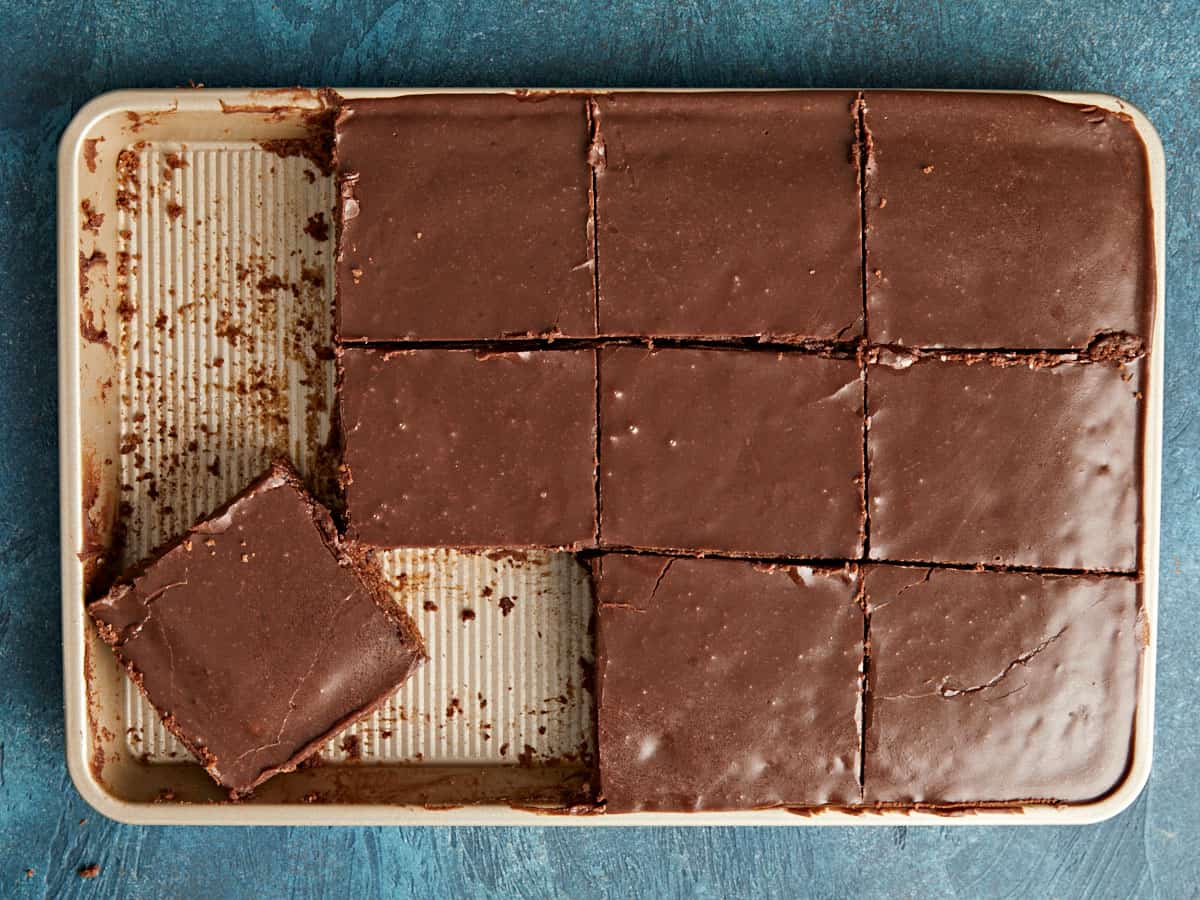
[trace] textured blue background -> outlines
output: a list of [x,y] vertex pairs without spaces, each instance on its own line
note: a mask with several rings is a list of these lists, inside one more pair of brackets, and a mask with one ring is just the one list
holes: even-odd
[[[120,0],[0,0],[0,896],[317,896],[333,892],[476,896],[997,895],[1198,896],[1200,879],[1200,685],[1192,658],[1199,643],[1200,435],[1196,393],[1200,209],[1200,31],[1195,0],[1163,2],[794,3],[760,0],[735,7],[715,2],[542,3],[501,0],[477,3],[323,3]],[[1169,174],[1166,439],[1156,763],[1149,788],[1126,814],[1097,827],[1042,829],[939,828],[664,830],[147,829],[115,825],[90,812],[69,783],[62,754],[57,521],[55,342],[55,143],[76,108],[101,91],[119,87],[179,85],[191,79],[209,85],[525,85],[899,86],[1087,89],[1115,93],[1137,103],[1158,126],[1166,146]],[[104,867],[96,882],[77,879],[75,868],[96,861]]]

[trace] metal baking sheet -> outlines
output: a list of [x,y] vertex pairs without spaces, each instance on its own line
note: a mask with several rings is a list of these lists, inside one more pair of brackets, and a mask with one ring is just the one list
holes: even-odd
[[[1121,111],[1131,115],[1149,150],[1155,220],[1157,291],[1146,436],[1143,603],[1149,628],[1130,770],[1115,792],[1092,804],[944,816],[926,812],[761,811],[577,816],[565,813],[592,777],[587,762],[595,753],[594,706],[590,691],[592,598],[586,573],[570,554],[398,549],[383,555],[396,602],[404,605],[425,634],[432,659],[384,708],[327,743],[317,765],[272,779],[249,801],[230,804],[168,733],[85,619],[83,597],[100,558],[115,544],[129,563],[235,494],[277,452],[285,450],[314,481],[328,480],[335,462],[327,451],[334,384],[330,358],[334,183],[306,142],[327,106],[321,91],[287,90],[122,91],[101,96],[81,109],[62,139],[59,158],[60,414],[63,617],[67,758],[75,786],[98,811],[121,821],[166,824],[840,824],[1077,824],[1110,817],[1133,801],[1149,774],[1152,741],[1161,438],[1164,229],[1164,163],[1158,135],[1140,112],[1114,97],[1090,94],[1046,95]],[[344,97],[391,96],[423,90],[339,90]]]

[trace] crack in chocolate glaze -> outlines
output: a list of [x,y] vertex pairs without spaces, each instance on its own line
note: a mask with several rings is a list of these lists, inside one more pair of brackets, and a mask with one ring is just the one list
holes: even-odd
[[1019,656],[1011,662],[998,674],[981,685],[959,688],[948,687],[944,681],[939,690],[940,695],[947,699],[988,690],[1003,681],[1017,666],[1024,666],[1051,645],[1061,638],[1070,626],[1063,627],[1055,634],[1044,640],[1031,650]]

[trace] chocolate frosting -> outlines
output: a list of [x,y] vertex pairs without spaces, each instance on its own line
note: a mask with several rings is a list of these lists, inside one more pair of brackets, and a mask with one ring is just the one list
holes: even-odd
[[343,196],[337,278],[339,335],[345,340],[493,339],[513,335],[595,335],[591,173],[586,158],[588,126],[585,99],[578,95],[441,94],[346,102],[338,121],[336,155]]
[[341,398],[346,497],[350,531],[358,539],[376,546],[449,546],[466,547],[591,546],[596,539],[595,466],[595,358],[592,350],[559,350],[496,353],[439,349],[388,352],[348,348],[343,352]]
[[1123,778],[1129,760],[1144,632],[1139,616],[1137,580],[1123,577],[1085,577],[869,566],[864,584],[870,618],[870,660],[866,711],[865,796],[868,802],[965,803],[1041,800],[1080,802],[1101,798]]
[[597,97],[598,138],[602,142],[604,164],[597,174],[597,195],[600,331],[605,334],[660,336],[771,336],[781,338],[854,339],[862,330],[859,171],[854,159],[855,117],[851,92],[616,93]]
[[856,361],[760,351],[620,348],[600,351],[601,440],[600,445],[601,535],[604,545],[808,558],[855,558],[860,551],[863,522],[862,467],[862,382]]
[[870,553],[876,559],[1130,571],[1138,569],[1141,483],[1142,361],[1125,364],[1070,364],[1053,367],[1005,366],[922,360],[900,369],[875,364],[868,372]]
[[1128,117],[1096,108],[1025,95],[868,91],[864,118],[871,141],[865,205],[869,334],[872,340],[916,346],[1043,348],[1084,347],[1098,332],[1128,332],[1149,341],[1155,288],[1151,206],[1146,150]]
[[742,561],[605,554],[597,563],[599,731],[602,793],[610,812],[715,810],[780,805],[815,806],[858,802],[860,668],[862,654],[863,618],[852,573],[792,567],[766,567]]
[[386,600],[375,576],[336,544],[332,523],[287,470],[276,467],[213,517],[197,525],[162,553],[121,580],[107,596],[88,606],[103,635],[173,733],[200,759],[213,778],[237,796],[279,772],[291,770],[335,733],[388,698],[425,657],[421,639],[409,621]]

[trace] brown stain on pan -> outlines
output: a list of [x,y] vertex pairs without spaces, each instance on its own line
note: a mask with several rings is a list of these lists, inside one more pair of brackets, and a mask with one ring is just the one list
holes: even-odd
[[158,125],[163,118],[171,115],[178,111],[178,101],[173,101],[170,107],[166,109],[143,113],[127,110],[125,114],[126,118],[130,123],[128,131],[136,134],[146,127]]
[[97,318],[89,303],[89,296],[91,288],[92,270],[99,268],[103,279],[107,284],[107,255],[99,249],[94,249],[90,255],[79,252],[80,330],[81,336],[86,342],[100,344],[111,350],[114,349],[111,343],[105,326],[97,323]]
[[95,173],[97,169],[98,144],[106,139],[103,137],[84,139],[82,152],[85,165],[90,173]]

